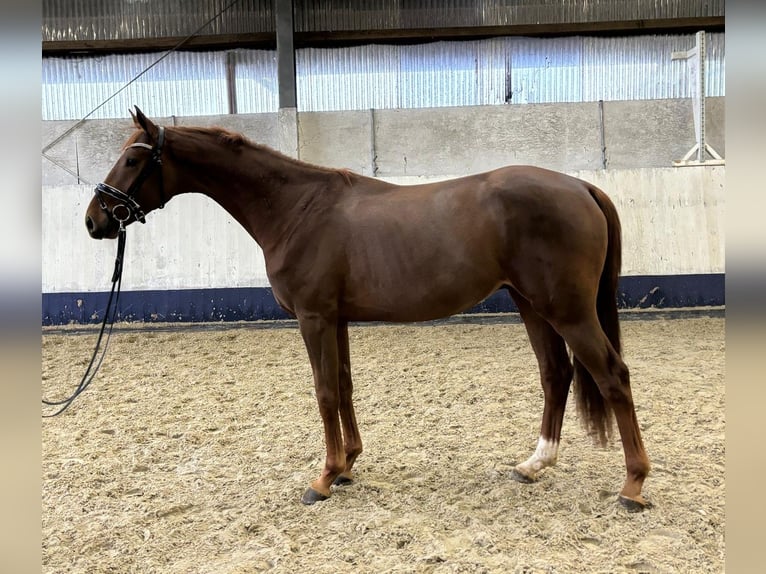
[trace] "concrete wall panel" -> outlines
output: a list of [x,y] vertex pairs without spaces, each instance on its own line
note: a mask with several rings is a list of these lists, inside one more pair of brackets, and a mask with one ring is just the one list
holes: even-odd
[[658,100],[651,107],[643,106],[638,102],[627,101],[617,102],[604,102],[604,121],[607,163],[606,168],[628,168],[640,165],[653,166],[671,166],[673,160],[681,159],[693,145],[695,140],[691,104],[683,100]]
[[[173,198],[165,208],[148,214],[146,224],[133,223],[128,227],[123,282],[123,290],[181,289],[264,286],[268,285],[262,253],[256,242],[219,206],[205,196],[188,194]],[[108,240],[99,241],[89,238],[84,223],[84,212],[93,194],[90,186],[57,186],[46,189],[43,205],[42,244],[42,292],[108,291],[116,252],[116,242]]]
[[577,169],[594,169],[600,167],[600,141],[597,103],[559,105],[547,104],[523,106],[483,106],[418,110],[379,110],[375,112],[375,149],[379,176],[413,176],[460,172],[477,173],[506,165],[531,164],[556,170]]
[[361,174],[370,176],[374,175],[374,155],[372,135],[373,110],[363,111],[308,113],[300,113],[298,128],[300,158],[304,161],[329,167],[346,168]]
[[724,158],[726,149],[725,140],[725,97],[706,98],[706,142],[711,146]]
[[[649,105],[644,101],[628,101],[604,102],[604,120],[607,168],[660,167],[671,166],[673,161],[682,159],[694,145],[696,140],[691,99],[655,100]],[[706,105],[706,139],[719,153],[723,155],[725,122],[722,98],[708,98]]]
[[620,214],[623,231],[623,275],[673,275],[695,273],[721,273],[725,272],[724,241],[725,167],[686,167],[682,168],[661,168],[587,171],[571,174],[594,183],[601,188],[612,198]]
[[[42,186],[52,186],[74,184],[78,183],[76,175],[78,168],[78,157],[76,132],[72,132],[45,152],[51,160],[42,155],[41,162]],[[42,121],[41,139],[44,149],[62,135],[77,122],[71,121]]]

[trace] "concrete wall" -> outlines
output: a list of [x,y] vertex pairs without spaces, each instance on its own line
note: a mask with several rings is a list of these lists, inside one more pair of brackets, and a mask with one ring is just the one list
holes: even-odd
[[[614,201],[621,216],[623,228],[623,275],[671,275],[697,273],[723,273],[725,268],[724,241],[725,171],[723,167],[698,168],[653,168],[618,170],[572,171],[572,175],[591,181],[606,191]],[[204,196],[183,195],[172,200],[165,209],[149,213],[146,225],[133,225],[129,228],[123,289],[185,289],[239,287],[264,287],[268,285],[262,253],[258,246],[224,210]],[[97,291],[109,289],[109,277],[115,251],[114,241],[93,241],[87,234],[83,221],[84,211],[92,195],[91,186],[48,187],[43,205],[43,263],[42,270],[43,292]],[[400,177],[383,179],[402,184],[439,180],[431,177]]]
[[[363,174],[383,177],[465,175],[512,164],[531,164],[561,171],[661,167],[671,167],[673,161],[682,158],[695,142],[691,104],[689,100],[645,100],[603,103],[603,128],[606,151],[606,166],[602,161],[599,103],[544,104],[334,112],[306,112],[297,114],[298,155],[305,161],[333,167],[346,167]],[[86,122],[47,153],[89,182],[101,181],[119,156],[122,144],[133,130],[131,120],[94,120]],[[164,125],[216,125],[240,132],[252,140],[286,152],[282,130],[285,122],[277,113],[211,116],[152,118]],[[707,141],[725,157],[725,131],[724,98],[707,98]],[[43,186],[79,183],[75,178],[43,157],[42,162]],[[42,142],[52,142],[74,122],[43,122]]]
[[[70,172],[78,175],[87,182],[94,183],[102,181],[122,152],[122,145],[135,130],[131,119],[116,119],[112,120],[87,120],[45,153],[69,170],[69,172],[43,157],[42,162],[42,179],[43,191],[46,187],[81,183]],[[242,133],[248,138],[271,147],[278,148],[278,114],[252,114],[244,116],[233,115],[211,116],[197,116],[190,118],[168,117],[151,118],[159,124],[167,126],[190,125],[207,127],[218,126]],[[43,121],[42,126],[42,141],[46,144],[52,142],[76,123],[68,121]]]
[[623,229],[623,276],[725,273],[725,167],[691,167],[685,168],[655,168],[575,172],[572,174],[594,183],[608,193],[618,209]]
[[[403,184],[443,179],[482,171],[509,164],[534,164],[566,172],[595,183],[613,197],[622,218],[624,239],[623,276],[722,275],[725,270],[723,216],[725,201],[725,167],[670,167],[695,143],[690,102],[679,100],[604,103],[603,124],[607,169],[602,169],[601,128],[598,104],[561,104],[307,113],[289,117],[268,114],[183,118],[154,118],[163,125],[219,125],[242,133],[249,138],[317,164],[340,167]],[[174,199],[165,209],[150,213],[146,225],[134,225],[129,229],[123,291],[264,288],[268,286],[262,254],[256,243],[221,208],[205,197],[185,195]],[[133,129],[130,120],[88,121],[47,152],[88,183],[84,183],[43,157],[42,290],[44,294],[108,292],[115,249],[114,241],[93,241],[86,234],[83,219],[85,207],[92,197],[92,185],[105,177]],[[708,100],[708,142],[725,156],[723,100]],[[51,141],[73,124],[68,122],[43,122],[43,142]]]

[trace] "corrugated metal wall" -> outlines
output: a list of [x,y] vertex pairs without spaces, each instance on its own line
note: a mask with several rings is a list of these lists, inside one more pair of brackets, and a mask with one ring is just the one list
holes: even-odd
[[[295,27],[297,31],[354,30],[580,22],[717,16],[724,16],[725,0],[421,0],[295,0]],[[126,39],[185,36],[230,4],[232,0],[44,0],[42,4],[42,39],[48,41]],[[274,30],[272,0],[239,0],[205,30],[205,34],[269,32]]]
[[[694,34],[615,37],[579,37],[545,38],[508,37],[476,41],[393,46],[377,45],[326,49],[310,48],[296,51],[298,109],[304,111],[437,107],[446,106],[682,98],[692,96],[685,62],[671,60],[670,53],[694,47]],[[130,106],[138,103],[147,114],[158,116],[228,114],[225,52],[177,52],[170,55],[89,117],[98,118],[127,117]],[[43,59],[42,116],[44,120],[82,119],[160,57],[161,53]],[[274,112],[279,106],[275,51],[235,49],[235,84],[238,113]],[[707,33],[707,96],[725,96],[725,33]]]
[[[187,36],[231,4],[233,0],[112,0],[108,1],[90,0],[44,0],[42,4],[42,41],[107,40]],[[269,32],[274,31],[274,16],[272,12],[272,0],[239,0],[217,17],[201,34],[213,34]]]
[[83,58],[52,58],[43,60],[43,119],[78,119],[84,117],[100,104],[105,103],[91,118],[128,117],[128,111],[135,103],[144,102],[155,115],[201,115],[226,113],[227,93],[226,78],[226,53],[174,52],[139,78],[118,95],[111,97],[157,60],[160,54],[113,55]]
[[278,85],[276,55],[276,51],[256,50],[243,50],[235,50],[235,87],[238,113],[255,113],[276,111],[278,107]]

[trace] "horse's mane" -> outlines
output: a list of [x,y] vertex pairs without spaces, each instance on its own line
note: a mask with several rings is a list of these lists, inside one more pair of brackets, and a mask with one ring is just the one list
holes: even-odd
[[[353,177],[357,175],[352,171],[346,168],[330,168],[309,163],[286,155],[268,146],[254,142],[240,133],[232,131],[228,129],[216,126],[212,127],[204,127],[185,126],[173,128],[188,134],[195,134],[205,136],[216,136],[217,141],[225,146],[235,150],[242,148],[251,148],[257,150],[264,151],[281,158],[291,163],[296,165],[330,173],[334,173],[340,175],[347,185],[351,185]],[[139,137],[136,133],[132,138]]]

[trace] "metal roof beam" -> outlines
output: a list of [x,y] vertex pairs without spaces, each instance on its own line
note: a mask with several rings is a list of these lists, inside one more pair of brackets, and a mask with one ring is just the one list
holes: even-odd
[[[695,17],[589,22],[427,28],[293,32],[291,39],[293,49],[307,47],[328,47],[372,43],[422,43],[440,40],[470,40],[506,36],[525,36],[540,37],[582,35],[615,35],[694,32],[701,30],[708,32],[721,32],[725,30],[725,18],[721,16],[709,17]],[[158,51],[168,49],[178,44],[180,37],[113,40],[55,41],[42,41],[42,56],[52,56],[77,53]],[[273,49],[277,46],[278,34],[271,32],[228,34],[196,36],[188,40],[180,49],[189,50],[246,48],[261,49]],[[278,23],[280,10],[284,19],[288,17],[282,0],[276,3]],[[287,0],[291,30],[293,26],[292,2]]]

